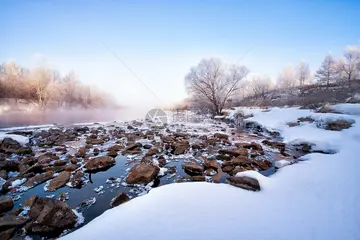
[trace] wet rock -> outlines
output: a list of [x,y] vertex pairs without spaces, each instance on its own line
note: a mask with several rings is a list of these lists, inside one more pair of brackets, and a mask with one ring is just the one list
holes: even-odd
[[219,166],[216,160],[210,160],[206,158],[204,158],[203,166],[206,168],[210,168],[215,169],[215,170],[219,168]]
[[153,146],[149,144],[146,144],[142,146],[144,147],[142,148],[147,149],[151,149],[152,147]]
[[233,165],[224,165],[226,166],[222,166],[222,171],[225,172],[230,172],[236,167]]
[[258,170],[263,171],[268,169],[272,167],[272,163],[270,161],[266,160],[256,160],[251,163],[258,169]]
[[86,140],[86,143],[89,144],[96,145],[100,145],[104,143],[105,141],[102,139],[96,139],[90,138]]
[[19,171],[19,162],[17,161],[13,161],[3,160],[5,161],[0,161],[0,170],[4,170],[8,172],[11,171]]
[[32,152],[31,148],[27,147],[23,147],[20,143],[13,139],[8,137],[6,137],[1,141],[0,139],[0,148],[3,152],[7,153],[24,154],[31,154]]
[[67,164],[67,161],[65,160],[56,160],[58,161],[54,161],[53,164],[55,166],[62,166]]
[[184,169],[186,173],[192,176],[197,175],[202,175],[203,173],[203,167],[199,165],[190,163],[184,163],[183,165],[182,163],[182,168]]
[[66,192],[61,192],[59,197],[59,201],[65,202],[68,198],[68,193]]
[[110,151],[106,154],[109,156],[115,158],[117,155],[118,157],[118,155],[117,151]]
[[48,153],[45,153],[39,156],[38,158],[38,162],[41,162],[46,159],[46,160],[50,159],[51,161],[54,160],[59,160],[59,158],[56,154],[51,152],[46,152]]
[[157,160],[159,163],[159,167],[163,167],[166,163],[166,159],[162,156],[160,156]]
[[217,159],[225,161],[231,160],[232,157],[228,155],[223,154],[219,154],[216,156],[216,160]]
[[162,136],[161,139],[164,143],[173,143],[175,140],[173,137],[169,136]]
[[255,191],[260,191],[260,185],[258,181],[258,180],[248,177],[245,176],[241,177],[231,177],[227,178],[228,183],[231,185],[248,190]]
[[35,173],[33,174],[39,173],[43,173],[45,171],[43,167],[43,166],[39,165],[41,164],[36,164],[32,166],[27,166],[29,165],[22,164],[22,166],[21,164],[19,168],[20,174],[20,175],[24,175],[28,173]]
[[54,173],[58,173],[64,171],[66,168],[66,166],[52,166],[45,168],[45,170],[46,172],[51,171],[56,172]]
[[34,195],[30,196],[27,200],[24,201],[22,205],[28,207],[32,207],[35,202],[38,198],[36,195]]
[[76,223],[77,217],[68,204],[64,202],[58,200],[46,198],[37,198],[34,203],[29,212],[29,216],[34,220],[28,227],[29,232],[36,234],[44,234],[55,235],[60,233],[66,229],[70,229],[74,227]]
[[108,151],[115,151],[116,152],[121,150],[121,148],[122,150],[124,146],[120,145],[121,144],[118,144],[114,145],[108,148]]
[[189,143],[187,142],[182,142],[180,143],[179,143],[175,145],[175,149],[173,153],[175,155],[185,154],[188,151],[189,147]]
[[262,141],[262,143],[271,147],[276,148],[280,150],[280,152],[284,152],[285,150],[285,145],[286,147],[285,143],[279,142],[275,142],[267,140],[263,140],[265,141]]
[[63,172],[62,172],[52,180],[51,181],[49,184],[48,189],[48,191],[53,191],[62,187],[69,181],[71,174],[70,172],[65,171]]
[[341,131],[341,130],[350,128],[352,125],[352,123],[344,120],[337,120],[335,121],[330,121],[327,123],[326,130],[337,131]]
[[11,239],[12,236],[16,230],[17,229],[23,226],[27,221],[27,219],[21,216],[17,216],[9,215],[10,216],[5,216],[0,218],[0,239],[4,240]]
[[79,171],[77,172],[72,176],[71,181],[71,187],[77,188],[81,187],[82,183],[83,172]]
[[228,140],[229,136],[227,134],[221,133],[215,133],[214,136],[215,138]]
[[239,148],[235,149],[221,149],[217,152],[220,154],[226,154],[233,157],[242,156],[246,156],[247,158],[248,154],[248,150],[244,148]]
[[243,167],[247,166],[251,166],[251,162],[247,157],[241,156],[239,156],[231,160],[232,164],[236,166],[243,166]]
[[14,211],[9,212],[9,215],[18,216],[24,209],[20,207],[13,210]]
[[191,146],[191,148],[195,150],[199,150],[205,148],[205,144],[201,143],[193,143]]
[[71,156],[68,157],[68,158],[72,164],[76,164],[78,161],[75,157]]
[[115,159],[109,156],[98,156],[100,157],[95,157],[91,159],[87,162],[86,163],[84,167],[85,167],[87,171],[96,171],[106,169],[114,165],[115,163]]
[[205,181],[206,180],[205,176],[198,175],[196,176],[190,176],[191,181],[202,182],[200,181]]
[[131,184],[147,184],[154,180],[159,172],[159,167],[143,164],[136,164],[129,172],[129,173],[126,179],[126,183]]
[[85,126],[75,126],[74,129],[74,131],[79,132],[84,134],[85,133],[89,131],[90,130],[89,127]]
[[158,149],[154,148],[151,148],[151,150],[150,148],[146,154],[146,156],[152,156],[157,154],[158,153]]
[[111,200],[110,205],[112,207],[114,207],[124,203],[130,200],[130,198],[123,192],[121,192],[118,194]]
[[0,214],[4,213],[11,210],[14,206],[14,203],[11,197],[1,197],[0,200]]
[[33,177],[29,179],[28,180],[24,185],[26,187],[27,187],[31,188],[36,186],[40,184],[53,178],[54,178],[54,172],[50,171],[42,174],[37,174]]
[[88,150],[84,147],[83,147],[79,148],[79,149],[75,155],[75,157],[81,158],[79,157],[85,157],[86,153],[86,150]]
[[8,180],[8,172],[7,174],[6,170],[0,170],[0,178],[2,178],[6,180],[7,178]]
[[300,117],[299,119],[298,117],[298,122],[308,122],[310,123],[315,122],[313,121],[315,120],[310,117]]
[[78,167],[77,165],[73,164],[65,166],[65,171],[71,172],[76,170]]
[[136,143],[131,145],[126,148],[125,149],[122,153],[123,155],[127,155],[127,154],[131,155],[136,154],[140,154],[142,153],[141,146],[142,148],[142,144],[140,143]]

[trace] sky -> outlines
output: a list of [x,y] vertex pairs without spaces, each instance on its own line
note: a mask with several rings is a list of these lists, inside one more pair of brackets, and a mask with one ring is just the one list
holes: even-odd
[[164,104],[169,104],[187,97],[183,79],[191,67],[196,65],[202,58],[217,57],[227,62],[241,64],[247,66],[252,74],[263,74],[275,78],[285,66],[294,66],[301,61],[307,61],[314,72],[318,68],[325,55],[330,53],[339,57],[346,46],[358,44],[360,39],[360,1],[332,0],[294,1],[199,1],[125,1],[103,0],[76,1],[2,0],[0,4],[0,20],[3,25],[0,37],[0,63],[12,60],[26,67],[45,65],[56,69],[64,74],[74,69],[81,81],[96,85],[114,95],[120,104],[125,106]]

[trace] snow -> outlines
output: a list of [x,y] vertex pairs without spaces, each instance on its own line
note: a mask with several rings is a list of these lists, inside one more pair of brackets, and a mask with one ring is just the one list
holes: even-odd
[[79,226],[84,223],[85,219],[82,213],[81,213],[74,209],[72,209],[72,210],[77,217],[77,221],[75,225],[75,227]]
[[333,117],[333,114],[318,114],[310,111],[292,108],[282,109],[275,108],[267,112],[257,109],[245,109],[255,116],[250,121],[257,121],[265,127],[279,130],[287,142],[303,141],[321,143],[326,147],[332,147],[338,150],[336,154],[328,154],[312,153],[305,156],[306,161],[302,161],[280,169],[268,178],[254,171],[245,171],[236,175],[256,178],[259,182],[262,190],[258,192],[247,191],[227,184],[218,184],[202,182],[186,183],[175,183],[152,189],[149,193],[107,211],[83,227],[63,237],[65,239],[151,239],[166,240],[170,238],[175,240],[190,239],[266,239],[286,240],[291,239],[342,239],[353,240],[360,239],[360,186],[360,181],[358,171],[360,164],[358,154],[360,143],[360,116],[356,115],[343,116],[350,117],[356,121],[353,127],[342,131],[328,131],[317,127],[315,123],[305,123],[298,127],[291,128],[286,126],[286,122],[295,121],[298,117],[311,116],[315,119]]
[[23,179],[18,179],[12,182],[10,187],[8,188],[14,188],[23,184],[27,181],[27,178],[21,178]]
[[160,168],[160,170],[158,174],[158,176],[164,176],[168,170],[167,168]]
[[278,168],[282,168],[291,164],[291,162],[287,160],[277,160],[279,161],[275,161],[275,167]]
[[360,116],[360,104],[336,104],[338,105],[333,105],[331,108],[337,112],[343,113],[345,114],[356,115]]
[[24,146],[29,143],[29,138],[24,136],[13,134],[6,134],[6,132],[0,132],[0,141],[1,141],[5,138],[11,138],[16,141],[21,145]]

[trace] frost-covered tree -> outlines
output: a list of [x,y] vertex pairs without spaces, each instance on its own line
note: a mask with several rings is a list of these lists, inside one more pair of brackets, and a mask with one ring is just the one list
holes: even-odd
[[318,83],[323,84],[325,84],[327,87],[336,80],[337,70],[337,64],[336,62],[331,55],[327,55],[329,56],[326,56],[322,63],[320,67],[316,72],[315,77],[316,78]]
[[296,75],[294,69],[290,66],[286,66],[279,75],[277,80],[276,84],[278,88],[287,89],[295,87],[297,84]]
[[240,83],[248,73],[248,69],[244,66],[228,65],[224,63],[219,59],[204,59],[196,66],[191,68],[189,73],[185,76],[185,83],[187,91],[191,98],[202,104],[204,108],[208,108],[214,115],[220,115],[228,99],[230,99],[239,88],[240,87]]
[[253,76],[250,82],[250,85],[254,95],[257,96],[261,96],[259,97],[265,98],[266,93],[272,88],[272,82],[270,78],[265,76]]
[[297,67],[296,72],[299,83],[300,86],[306,85],[304,84],[309,80],[310,76],[311,75],[309,66],[306,62],[302,61],[302,63],[301,61]]
[[339,71],[341,71],[349,85],[350,86],[351,86],[351,82],[357,78],[358,76],[359,71],[358,67],[360,66],[360,46],[351,46],[346,49],[346,50],[343,56],[343,59],[340,60],[339,65]]

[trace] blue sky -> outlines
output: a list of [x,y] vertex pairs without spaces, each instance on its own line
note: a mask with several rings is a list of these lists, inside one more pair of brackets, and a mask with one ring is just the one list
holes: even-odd
[[237,62],[249,49],[253,49],[240,63],[246,65],[252,73],[261,73],[275,78],[285,65],[295,65],[302,60],[309,62],[311,69],[315,71],[326,54],[331,53],[338,57],[347,45],[359,44],[360,37],[360,1],[319,1],[169,1],[80,1],[42,1],[38,0],[28,1],[5,1],[0,4],[0,19],[3,25],[0,41],[0,63],[12,59],[25,66],[33,66],[37,64],[46,64],[63,72],[74,69],[81,80],[107,89],[123,103],[141,103],[146,97],[150,102],[157,101],[141,83],[101,44],[101,40],[107,45],[165,102],[178,100],[185,96],[183,80],[190,67],[196,64],[204,57],[219,57],[226,61]]

